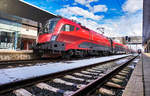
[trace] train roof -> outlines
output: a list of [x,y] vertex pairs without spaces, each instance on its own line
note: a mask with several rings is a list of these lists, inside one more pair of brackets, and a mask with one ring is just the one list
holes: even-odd
[[80,23],[75,20],[70,19],[59,16],[56,18],[61,18],[67,21],[72,22],[78,25],[83,29],[90,31],[94,31],[90,29],[85,26],[84,26]]

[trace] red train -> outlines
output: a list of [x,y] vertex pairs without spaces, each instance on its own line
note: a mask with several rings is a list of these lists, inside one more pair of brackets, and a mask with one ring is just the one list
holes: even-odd
[[86,55],[104,55],[120,53],[126,53],[128,48],[125,45],[114,42],[113,40],[104,36],[103,35],[93,31],[71,20],[65,18],[59,17],[57,18],[53,18],[47,21],[44,25],[38,37],[38,42],[34,48],[34,52],[44,54],[61,54],[62,56],[69,57],[75,55],[83,56]]

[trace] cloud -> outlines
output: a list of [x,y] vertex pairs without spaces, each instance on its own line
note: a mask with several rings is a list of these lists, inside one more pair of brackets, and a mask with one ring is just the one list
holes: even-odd
[[92,10],[92,5],[91,7],[90,3],[99,1],[97,0],[75,0],[75,4],[76,3],[83,5],[87,7],[91,10]]
[[126,36],[142,36],[142,12],[138,12],[140,13],[129,15],[125,15],[117,19],[113,19],[107,20],[106,19],[105,24],[101,25],[107,28],[105,28],[106,35],[113,37]]
[[112,11],[116,11],[118,9],[113,8],[109,9]]
[[99,20],[103,18],[104,16],[101,15],[101,16],[93,14],[93,13],[83,9],[79,7],[66,7],[62,8],[58,10],[56,10],[57,13],[61,13],[61,15],[70,17],[73,16],[81,16],[85,18],[89,18],[95,20]]
[[105,31],[104,35],[110,37],[116,37],[131,36],[142,36],[142,12],[138,12],[140,13],[129,15],[125,15],[121,17],[116,19],[112,19],[106,20],[105,19],[104,24],[99,24],[96,22],[92,20],[90,20],[83,18],[72,17],[69,19],[73,19],[79,22],[83,25],[90,29],[95,31],[99,33],[102,33],[98,30],[96,29],[99,27],[104,27],[104,31]]
[[122,7],[123,11],[130,13],[134,13],[138,11],[138,10],[142,10],[143,6],[143,0],[127,0],[123,5]]
[[93,6],[93,11],[94,13],[101,12],[107,12],[108,9],[106,5],[97,5]]
[[82,5],[86,5],[92,2],[95,2],[99,0],[75,0],[75,2],[81,4]]
[[92,7],[90,4],[90,3],[99,1],[97,0],[75,0],[75,3],[74,4],[78,3],[85,6],[89,8],[90,11],[94,13],[101,12],[106,12],[108,9],[106,5],[96,5]]

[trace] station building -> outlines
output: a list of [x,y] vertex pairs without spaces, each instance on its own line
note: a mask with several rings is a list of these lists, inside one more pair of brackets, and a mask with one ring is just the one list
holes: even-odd
[[37,22],[35,22],[31,20],[15,16],[8,14],[7,14],[0,12],[0,49],[6,49],[23,50],[27,50],[31,49],[32,44],[36,42],[37,34]]
[[143,44],[145,52],[150,53],[150,5],[149,7],[150,3],[149,0],[144,0],[144,1],[143,5],[144,3],[143,10]]
[[55,15],[37,7],[21,0],[0,0],[0,49],[20,50],[30,50],[33,44],[36,43],[38,33],[43,22],[53,17],[55,17]]

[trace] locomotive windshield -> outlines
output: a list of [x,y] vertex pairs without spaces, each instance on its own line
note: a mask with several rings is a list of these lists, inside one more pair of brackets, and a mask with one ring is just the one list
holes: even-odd
[[54,18],[49,20],[44,24],[42,32],[43,34],[46,33],[52,33],[53,32],[55,27],[57,23],[60,19],[61,18]]

